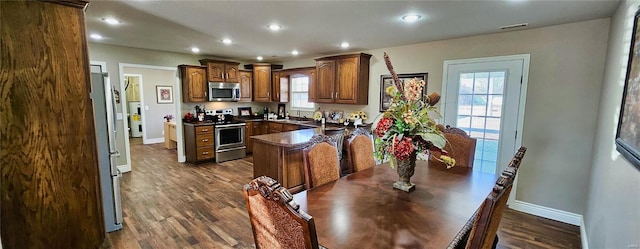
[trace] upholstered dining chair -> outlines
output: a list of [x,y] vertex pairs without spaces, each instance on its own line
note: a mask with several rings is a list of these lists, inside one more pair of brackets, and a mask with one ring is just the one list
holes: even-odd
[[368,129],[362,128],[358,128],[352,132],[350,137],[347,142],[347,154],[349,169],[349,173],[351,173],[370,168],[376,165],[375,160],[373,156],[373,138],[371,134]]
[[244,195],[253,232],[256,248],[261,249],[283,248],[302,249],[315,249],[324,248],[318,243],[315,225],[313,218],[300,209],[298,204],[294,201],[292,195],[274,179],[266,176],[260,176],[244,186]]
[[447,248],[450,249],[463,249],[461,248],[472,249],[481,248],[485,249],[497,247],[498,239],[497,232],[501,218],[506,208],[509,195],[521,161],[527,149],[526,147],[520,147],[507,167],[498,178],[494,187],[478,210],[473,214],[471,219],[466,223],[460,231],[454,238]]
[[[450,157],[456,160],[456,167],[467,167],[472,168],[474,160],[477,139],[471,137],[463,130],[458,128],[452,127],[447,125],[443,132],[444,136],[447,141],[444,149],[448,152]],[[429,164],[443,165],[445,167],[443,163],[430,157]],[[439,158],[440,155],[439,152],[433,152],[435,158]]]
[[306,189],[310,189],[336,180],[340,178],[340,166],[338,158],[338,152],[336,145],[335,138],[330,136],[322,135],[314,135],[310,140],[307,147],[303,149],[303,159]]

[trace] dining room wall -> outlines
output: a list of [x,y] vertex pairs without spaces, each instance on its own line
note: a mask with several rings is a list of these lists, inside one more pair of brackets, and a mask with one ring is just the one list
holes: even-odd
[[601,93],[592,161],[592,170],[586,208],[584,217],[586,236],[589,248],[640,248],[640,169],[635,167],[616,151],[616,147],[614,143],[621,105],[633,24],[634,14],[640,4],[639,0],[634,1],[623,1],[612,18],[610,29],[609,41],[603,85]]
[[[609,18],[599,19],[531,29],[482,35],[363,51],[372,55],[370,66],[368,106],[332,105],[317,105],[323,109],[343,109],[347,111],[363,109],[373,118],[379,113],[380,75],[389,74],[382,57],[383,52],[388,52],[397,73],[428,73],[428,92],[442,90],[443,61],[449,60],[522,54],[531,54],[522,143],[528,150],[521,167],[516,193],[516,200],[580,215],[584,213],[590,176],[592,148],[606,54],[609,25]],[[283,62],[286,69],[316,65],[312,57]]]

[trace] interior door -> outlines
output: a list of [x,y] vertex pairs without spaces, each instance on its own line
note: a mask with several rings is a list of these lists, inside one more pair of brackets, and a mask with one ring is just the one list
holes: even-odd
[[480,59],[445,61],[444,67],[446,84],[443,88],[444,108],[444,123],[464,130],[472,137],[477,139],[474,163],[474,170],[491,173],[501,172],[515,153],[519,134],[518,129],[521,118],[521,111],[520,100],[524,66],[528,59],[506,56]]

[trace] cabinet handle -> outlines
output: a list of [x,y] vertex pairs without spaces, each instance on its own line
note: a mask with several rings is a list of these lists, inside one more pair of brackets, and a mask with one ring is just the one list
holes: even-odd
[[228,79],[229,78],[229,74],[227,73],[225,78]]
[[202,142],[208,142],[208,139],[203,139]]
[[267,92],[267,95],[270,96],[270,92]]
[[205,155],[209,154],[209,152],[204,152],[201,154]]
[[208,129],[203,129],[200,131],[204,132],[208,132]]
[[225,79],[224,78],[224,74],[225,73],[221,72],[221,78]]

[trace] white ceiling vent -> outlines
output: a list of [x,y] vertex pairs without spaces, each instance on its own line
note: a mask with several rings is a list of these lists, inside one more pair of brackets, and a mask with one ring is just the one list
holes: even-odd
[[519,23],[521,24],[516,24],[504,26],[500,27],[501,30],[504,30],[513,29],[525,27],[529,25],[528,23]]

